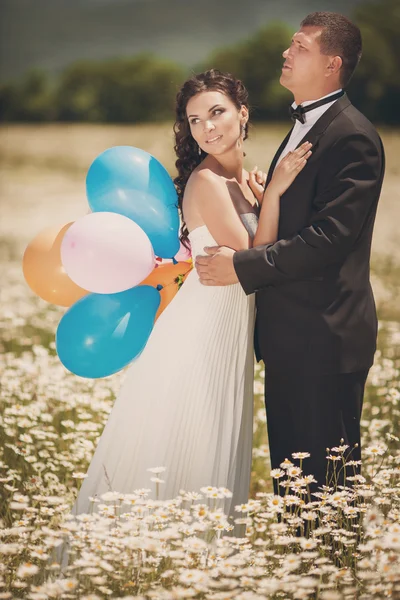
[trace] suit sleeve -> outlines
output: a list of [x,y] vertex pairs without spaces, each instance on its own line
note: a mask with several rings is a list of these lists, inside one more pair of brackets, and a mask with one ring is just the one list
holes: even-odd
[[234,253],[234,267],[240,282],[247,295],[263,288],[278,285],[288,281],[320,275],[326,267],[334,263],[342,261],[351,250],[358,237],[371,210],[377,201],[379,196],[383,164],[382,150],[364,133],[356,133],[339,140],[332,148],[326,158],[325,168],[321,169],[320,184],[313,202],[313,217],[309,225],[290,238]]

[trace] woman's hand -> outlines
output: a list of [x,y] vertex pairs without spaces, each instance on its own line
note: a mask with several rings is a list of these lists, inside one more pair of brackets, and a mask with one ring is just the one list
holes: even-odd
[[275,169],[268,188],[271,186],[281,197],[286,190],[287,190],[297,176],[307,163],[308,158],[312,155],[311,149],[312,144],[308,142],[304,142],[300,147],[295,150],[290,152],[283,158]]
[[261,205],[264,192],[265,185],[267,177],[267,174],[260,170],[259,171],[257,166],[252,169],[249,173],[249,177],[248,184],[259,204]]

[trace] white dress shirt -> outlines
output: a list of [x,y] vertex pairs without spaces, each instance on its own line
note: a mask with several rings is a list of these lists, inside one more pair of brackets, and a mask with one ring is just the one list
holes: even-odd
[[[317,121],[337,100],[338,99],[311,110],[305,114],[305,123],[301,123],[300,121],[296,120],[292,131],[290,137],[277,162],[276,165],[286,156],[289,151],[293,151],[306,134],[314,125]],[[339,92],[342,89],[339,89],[321,98],[309,101],[304,101],[301,105],[304,107],[317,101]],[[296,108],[296,104],[294,101],[291,107]]]

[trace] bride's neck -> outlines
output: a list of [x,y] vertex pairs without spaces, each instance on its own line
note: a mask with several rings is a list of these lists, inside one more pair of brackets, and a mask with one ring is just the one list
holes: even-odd
[[218,156],[218,157],[209,155],[209,158],[218,170],[219,174],[228,179],[236,179],[240,184],[243,177],[243,151],[240,149],[236,149],[232,152],[228,152]]

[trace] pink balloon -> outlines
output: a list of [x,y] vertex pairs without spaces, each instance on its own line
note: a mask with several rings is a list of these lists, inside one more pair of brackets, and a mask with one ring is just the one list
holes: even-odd
[[176,261],[180,262],[189,260],[191,257],[191,251],[189,250],[180,242],[180,248],[176,255],[174,257]]
[[127,290],[137,285],[147,277],[154,268],[155,258],[152,245],[147,235],[134,221],[120,214],[109,212],[94,212],[78,219],[67,231],[61,243],[61,261],[69,277],[78,285],[91,292],[100,293],[115,293]]

